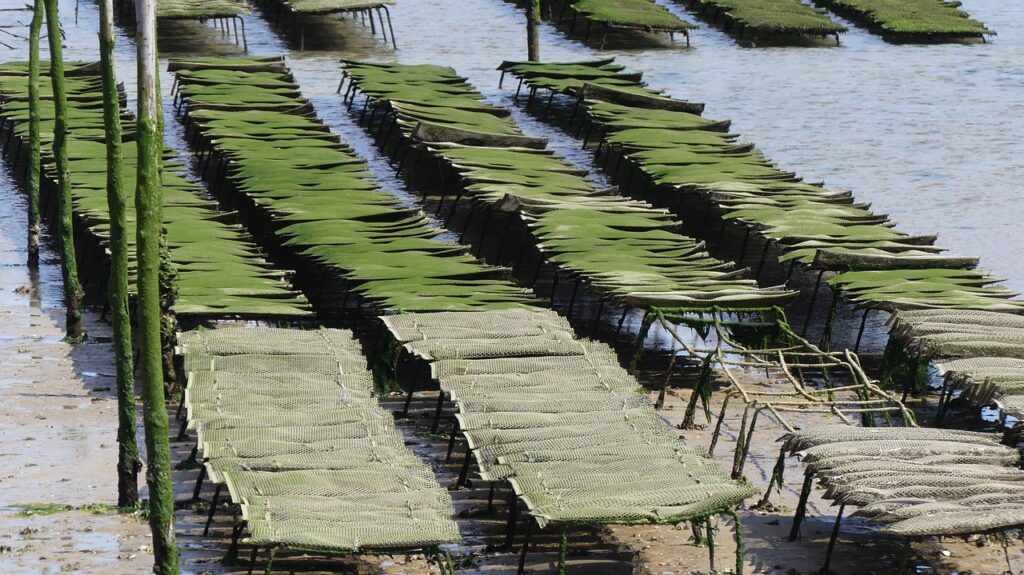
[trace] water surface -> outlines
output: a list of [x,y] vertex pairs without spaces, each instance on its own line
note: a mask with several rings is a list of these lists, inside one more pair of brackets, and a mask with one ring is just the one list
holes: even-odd
[[[1024,290],[1024,235],[1016,232],[1024,210],[1017,201],[1024,173],[1024,3],[993,0],[966,0],[963,8],[999,33],[988,44],[894,45],[851,25],[840,47],[744,48],[713,27],[703,26],[693,34],[693,47],[597,49],[566,37],[563,31],[545,22],[540,38],[544,60],[567,60],[615,56],[631,69],[644,71],[649,83],[681,98],[707,102],[707,116],[732,119],[735,131],[757,144],[782,167],[838,189],[853,189],[858,198],[893,216],[908,233],[939,232],[941,244],[958,253],[982,256],[982,265],[1009,279],[1010,286]],[[307,28],[305,52],[256,13],[246,19],[250,54],[287,55],[302,87],[328,122],[370,157],[373,149],[340,113],[335,94],[342,57],[453,65],[496,101],[507,103],[512,91],[498,89],[495,67],[501,60],[525,57],[524,15],[516,6],[500,0],[398,0],[392,11],[399,48],[397,52],[363,26],[341,21]],[[96,59],[97,16],[95,3],[62,1],[68,58]],[[239,53],[240,49],[213,28],[192,25],[165,28],[164,57],[193,52]],[[133,47],[122,29],[117,52],[120,77],[134,98]],[[4,25],[28,24],[28,13],[0,12]],[[384,164],[374,169],[390,188],[399,188]],[[24,59],[23,43],[13,39],[16,50],[5,50],[11,59]],[[537,122],[524,122],[528,131],[550,133]],[[665,5],[687,18],[687,12],[667,0]],[[585,154],[571,159],[586,162]]]
[[[541,39],[543,60],[563,60],[615,56],[632,69],[644,71],[649,83],[681,98],[707,102],[707,116],[732,119],[735,131],[757,144],[783,167],[838,189],[853,189],[858,198],[893,216],[908,233],[940,232],[940,243],[958,253],[983,256],[982,265],[1009,279],[1012,287],[1024,289],[1024,236],[1016,232],[1024,210],[1017,200],[1024,174],[1024,3],[993,0],[965,0],[964,8],[1000,34],[987,44],[893,45],[850,24],[841,47],[743,48],[716,29],[704,26],[693,35],[693,48],[596,50],[570,39],[554,27],[545,23]],[[522,12],[510,4],[496,0],[400,0],[393,10],[400,49],[392,55],[381,41],[350,37],[337,52],[305,53],[292,63],[310,96],[328,98],[333,91],[335,56],[451,64],[491,96],[508,98],[510,91],[498,92],[495,67],[501,59],[523,58],[525,49]],[[277,40],[256,40],[254,50],[277,50]]]

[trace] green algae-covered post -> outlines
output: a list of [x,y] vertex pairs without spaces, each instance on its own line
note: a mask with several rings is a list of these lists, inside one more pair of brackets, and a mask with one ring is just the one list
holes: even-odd
[[168,436],[168,419],[165,401],[162,362],[160,280],[160,239],[162,223],[162,193],[160,180],[162,144],[159,117],[161,109],[157,87],[156,25],[154,0],[136,0],[137,29],[138,107],[137,142],[138,169],[136,189],[138,334],[144,406],[144,421],[148,464],[147,478],[150,494],[150,524],[153,536],[154,572],[158,575],[175,575],[179,573],[179,562],[174,529],[174,509]]
[[55,117],[53,152],[57,176],[59,195],[59,212],[58,221],[66,311],[66,334],[69,341],[76,342],[83,336],[81,322],[82,290],[78,279],[73,230],[72,201],[68,154],[66,144],[68,132],[68,109],[61,41],[62,37],[59,19],[58,0],[45,0],[45,6],[50,54],[50,73],[53,90]]
[[29,194],[28,211],[27,264],[30,268],[37,268],[39,258],[39,246],[41,230],[40,217],[41,146],[40,139],[40,98],[39,93],[40,71],[40,39],[44,10],[43,0],[34,0],[33,15],[30,26],[29,45],[29,83],[28,87],[29,101],[29,155],[28,190]]
[[122,127],[120,119],[120,103],[113,61],[114,38],[113,25],[113,0],[100,0],[101,19],[99,36],[103,98],[104,121],[106,136],[107,197],[110,220],[110,270],[108,294],[113,324],[119,419],[118,424],[119,457],[118,462],[118,506],[131,507],[138,503],[138,473],[142,466],[136,440],[136,428],[132,340],[129,310],[128,273],[127,199],[122,180]]

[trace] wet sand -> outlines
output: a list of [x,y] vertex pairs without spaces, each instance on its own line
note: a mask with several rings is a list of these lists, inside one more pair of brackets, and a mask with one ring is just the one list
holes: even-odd
[[25,202],[4,168],[0,178],[0,401],[4,415],[0,422],[0,561],[0,573],[144,573],[150,570],[149,527],[137,518],[110,512],[75,511],[50,514],[27,514],[38,504],[54,504],[62,506],[116,505],[117,416],[110,329],[93,310],[87,313],[84,322],[90,336],[87,342],[74,346],[64,343],[64,311],[61,300],[61,278],[55,253],[45,249],[38,273],[31,273],[25,264]]

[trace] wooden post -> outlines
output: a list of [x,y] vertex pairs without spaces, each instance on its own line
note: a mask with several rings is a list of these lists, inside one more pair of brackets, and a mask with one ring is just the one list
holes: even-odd
[[136,236],[138,296],[138,334],[144,407],[144,421],[148,462],[147,479],[150,495],[150,525],[153,537],[155,575],[176,575],[180,572],[174,525],[174,509],[168,436],[168,420],[165,402],[162,361],[160,281],[162,212],[161,163],[163,149],[160,116],[162,112],[157,82],[157,66],[155,0],[136,0],[137,36],[138,97],[136,215],[137,225]]
[[40,217],[41,144],[40,139],[40,98],[39,93],[40,71],[40,43],[41,29],[45,11],[43,0],[34,0],[33,17],[30,24],[29,47],[29,147],[28,194],[29,192],[28,221],[27,265],[33,269],[38,267],[41,228]]
[[528,0],[527,11],[527,25],[528,57],[528,61],[539,62],[540,60],[539,33],[540,13],[541,15],[540,0]]
[[62,37],[60,25],[58,0],[45,0],[45,7],[50,54],[50,71],[55,112],[53,151],[58,179],[59,217],[56,218],[60,242],[66,311],[66,333],[68,342],[79,342],[82,337],[81,315],[82,291],[78,278],[73,229],[72,203],[68,153],[66,143],[68,132],[67,120],[68,114],[67,96],[64,80],[64,67],[62,53]]
[[113,62],[114,37],[113,0],[101,0],[100,5],[101,18],[99,38],[103,89],[104,122],[106,131],[107,177],[107,196],[110,218],[110,241],[111,261],[108,293],[113,325],[119,418],[118,435],[119,448],[118,473],[118,506],[131,507],[138,503],[138,474],[142,467],[136,439],[136,414],[134,390],[133,355],[128,289],[128,245],[127,200],[122,177],[122,128],[120,120],[120,102]]

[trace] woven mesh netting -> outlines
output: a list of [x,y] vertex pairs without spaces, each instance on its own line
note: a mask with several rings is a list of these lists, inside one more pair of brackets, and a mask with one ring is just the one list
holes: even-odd
[[[636,176],[661,193],[705,197],[724,220],[740,226],[781,249],[780,261],[839,272],[829,283],[841,288],[848,299],[871,308],[896,309],[943,306],[959,308],[1021,310],[1020,302],[1006,301],[1014,295],[988,275],[969,271],[977,265],[977,258],[946,255],[933,236],[913,236],[896,230],[887,215],[876,213],[847,192],[838,192],[802,180],[797,174],[779,169],[762,151],[738,141],[727,120],[716,120],[702,116],[704,105],[676,99],[646,85],[641,74],[628,72],[610,60],[586,62],[504,62],[499,69],[521,80],[534,100],[539,90],[553,96],[560,93],[579,97],[573,118],[582,113],[587,142],[597,139],[630,168],[625,188],[633,190]],[[761,10],[753,20],[770,13],[776,23],[792,16],[780,1],[772,1],[770,10]],[[724,4],[724,0],[700,0],[699,5]],[[741,17],[736,9],[726,10],[726,18]],[[815,21],[812,30],[823,23]]]
[[161,0],[157,5],[157,19],[220,18],[243,15],[250,13],[249,7],[244,1],[236,0]]
[[1024,359],[995,357],[982,357],[941,362],[936,365],[944,374],[946,383],[950,388],[961,392],[961,398],[975,405],[983,405],[995,402],[1006,412],[1019,418],[1024,417]]
[[909,349],[925,357],[974,357],[991,356],[1024,358],[1024,317],[1015,314],[983,311],[937,309],[898,312],[890,321],[890,331],[892,336],[900,341]]
[[567,376],[563,370],[553,369],[525,374],[513,373],[505,374],[457,375],[446,375],[446,390],[454,396],[471,396],[478,390],[492,397],[503,389],[510,393],[524,396],[535,393],[546,394],[562,391],[585,390],[600,387],[611,391],[620,390],[624,393],[634,393],[637,389],[637,382],[622,372],[616,374],[610,369],[605,370],[594,368],[587,371]]
[[1016,450],[1001,444],[998,435],[951,430],[916,428],[860,428],[829,426],[788,434],[783,438],[785,450],[802,455],[809,474],[814,472],[825,491],[824,498],[859,507],[857,514],[882,523],[885,531],[903,536],[960,535],[991,531],[1024,525],[1024,470],[1019,469],[1020,455]]
[[[176,150],[164,147],[161,183],[168,263],[174,270],[175,299],[172,309],[181,320],[238,319],[288,321],[313,318],[308,301],[264,257],[247,232],[224,215],[202,187],[191,179]],[[68,172],[75,175],[70,198],[83,253],[109,254],[111,222],[107,193],[108,179],[102,82],[99,63],[67,63],[65,85],[68,96],[68,120],[64,133],[68,151]],[[5,148],[15,148],[8,160],[21,154],[31,141],[29,115],[29,74],[27,62],[10,62],[0,65],[0,114],[8,131]],[[50,80],[40,82],[41,96],[39,112],[42,149],[49,151],[55,130],[54,98],[50,95]],[[206,10],[205,16],[221,13],[226,4],[247,11],[245,0],[159,0],[158,17],[164,17],[169,6],[185,4]],[[124,146],[119,173],[126,182],[134,181],[138,166],[136,146]],[[135,234],[127,234],[129,288],[133,294],[136,285]],[[52,154],[43,154],[42,180],[56,185],[57,170]],[[137,125],[123,96],[120,112],[124,133],[133,134]],[[129,197],[124,207],[128,223],[135,220],[134,197]],[[3,2],[4,10],[18,4]],[[118,0],[128,8],[135,2]],[[49,67],[43,62],[43,77]]]
[[[551,377],[556,373],[567,378],[580,373],[599,373],[601,378],[593,383],[600,386],[602,381],[628,378],[633,381],[635,386],[640,386],[621,367],[609,348],[603,348],[602,344],[584,340],[580,354],[572,356],[539,356],[526,358],[512,357],[505,357],[470,360],[443,360],[431,364],[432,372],[435,378],[454,376],[484,376],[489,375],[508,376],[519,375],[528,376],[531,380],[535,375],[542,374],[546,377]],[[602,348],[610,353],[602,353]]]
[[[747,485],[729,479],[720,467],[696,450],[688,449],[656,413],[636,380],[621,367],[611,347],[577,338],[553,311],[518,311],[447,314],[414,314],[388,317],[384,321],[394,337],[422,358],[445,358],[432,363],[432,373],[460,410],[456,417],[486,481],[507,480],[541,526],[552,522],[583,523],[679,522],[731,508],[756,491]],[[488,351],[453,359],[450,349]]]
[[309,395],[321,393],[325,395],[340,393],[345,400],[368,399],[372,398],[372,379],[369,373],[339,374],[333,377],[326,377],[319,374],[294,373],[280,374],[237,374],[206,371],[208,372],[193,372],[188,392],[194,394],[249,393],[261,396],[274,397],[294,396],[297,392]]
[[[245,329],[219,330],[197,330],[179,334],[179,344],[194,351],[203,351],[212,355],[233,355],[246,354],[289,355],[302,354],[333,355],[346,354],[356,357],[360,356],[358,343],[350,332],[342,330],[286,330],[270,328],[249,327]],[[272,340],[274,345],[268,345],[267,340]]]
[[189,427],[196,429],[210,479],[227,485],[233,501],[240,505],[250,533],[249,543],[262,546],[281,546],[340,552],[428,547],[460,540],[450,497],[439,485],[431,470],[406,447],[390,413],[380,408],[372,394],[373,382],[356,340],[347,331],[230,328],[189,332],[179,336],[179,351],[189,372],[185,399]]
[[321,14],[354,11],[371,9],[389,5],[394,3],[394,0],[284,0],[280,3],[287,7],[293,11],[303,13],[314,13]]
[[[225,175],[247,202],[273,223],[273,234],[285,251],[336,279],[344,279],[346,305],[350,296],[383,312],[426,312],[509,308],[538,305],[535,296],[509,280],[507,268],[483,264],[456,242],[443,238],[425,215],[383,191],[353,149],[330,134],[326,125],[309,112],[313,110],[281,58],[200,58],[172,61],[169,66],[176,76],[177,97],[184,103],[188,119],[202,147],[227,163]],[[297,12],[316,12],[340,6],[350,9],[372,3],[343,0],[288,0],[287,6]]]
[[484,317],[480,314],[467,314],[460,312],[444,312],[440,313],[386,316],[384,322],[398,341],[409,342],[443,339],[495,339],[545,335],[552,332],[571,333],[572,329],[567,320],[556,314],[540,314],[531,310],[512,309],[492,312]]
[[[945,375],[946,383],[952,390],[960,392],[963,399],[975,405],[983,405],[995,402],[1005,411],[1018,417],[1024,414],[1024,317],[1007,313],[959,310],[922,310],[897,313],[890,321],[891,336],[910,351],[924,358],[940,360],[938,366]],[[941,361],[945,357],[951,361]]]
[[564,276],[585,281],[589,289],[622,306],[746,309],[767,308],[788,302],[796,295],[782,286],[759,286],[748,273],[710,255],[702,243],[679,233],[680,222],[663,209],[599,189],[585,178],[585,173],[545,146],[546,140],[526,136],[506,111],[487,102],[482,94],[450,68],[346,61],[345,65],[350,87],[369,97],[370,106],[394,119],[400,136],[436,160],[443,175],[451,174],[459,183],[459,196],[489,210],[495,207],[517,213],[541,255]]
[[501,357],[542,356],[576,356],[581,354],[581,343],[569,332],[553,332],[546,335],[491,339],[484,336],[480,338],[442,339],[409,343],[405,346],[407,350],[428,361],[444,359],[485,359]]

